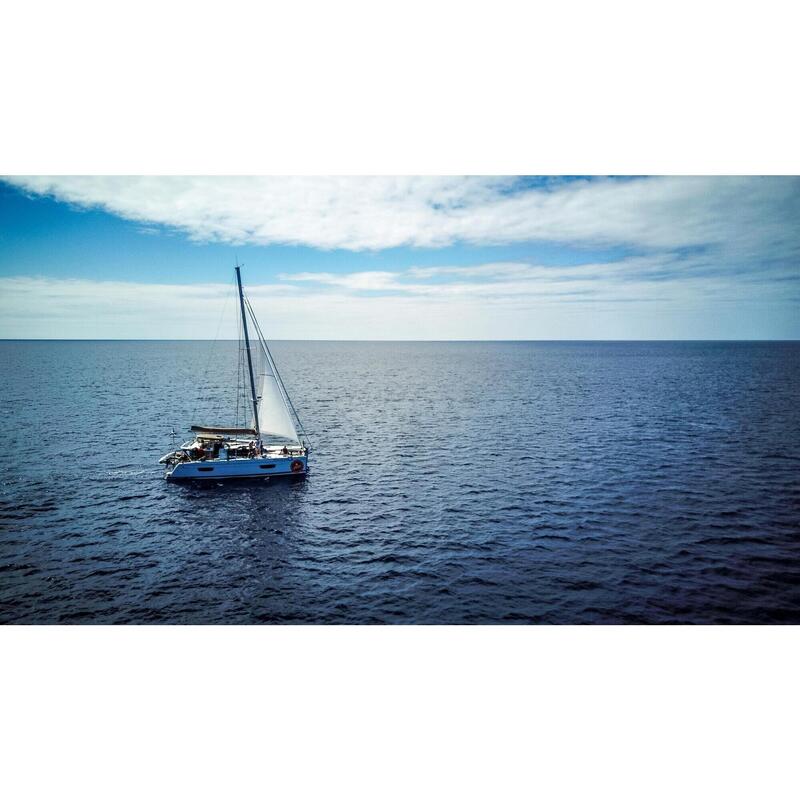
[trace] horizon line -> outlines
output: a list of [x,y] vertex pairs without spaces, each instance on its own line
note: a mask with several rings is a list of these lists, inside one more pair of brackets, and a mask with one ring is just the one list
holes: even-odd
[[[311,339],[286,339],[270,338],[269,342],[323,342],[346,343],[554,343],[574,342],[579,343],[656,342],[733,342],[750,343],[755,342],[800,343],[800,338],[763,338],[749,339],[727,338],[711,339],[677,338],[673,339],[665,338],[583,339],[579,338],[555,339],[331,339],[327,338]],[[224,342],[239,342],[237,338],[204,339],[200,338],[94,338],[0,337],[0,342]]]

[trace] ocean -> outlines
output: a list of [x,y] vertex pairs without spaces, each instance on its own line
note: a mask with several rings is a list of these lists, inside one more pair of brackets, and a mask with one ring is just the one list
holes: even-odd
[[228,422],[236,383],[237,343],[184,341],[2,341],[1,345],[3,437],[0,453],[0,620],[4,623],[523,623],[541,624],[700,623],[800,623],[800,342],[275,342],[272,351],[313,444],[308,480],[186,486],[166,483],[158,458],[171,449],[171,428],[185,441],[189,425]]

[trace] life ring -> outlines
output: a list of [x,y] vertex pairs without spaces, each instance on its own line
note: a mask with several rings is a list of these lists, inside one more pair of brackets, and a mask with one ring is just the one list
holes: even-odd
[[295,473],[303,471],[304,467],[304,463],[301,460],[297,459],[291,462],[291,472]]

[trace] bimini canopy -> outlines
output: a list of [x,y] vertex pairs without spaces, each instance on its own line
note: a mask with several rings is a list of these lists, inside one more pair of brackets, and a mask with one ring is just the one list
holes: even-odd
[[229,436],[255,436],[257,431],[253,428],[219,427],[193,425],[190,430],[197,433],[205,434]]

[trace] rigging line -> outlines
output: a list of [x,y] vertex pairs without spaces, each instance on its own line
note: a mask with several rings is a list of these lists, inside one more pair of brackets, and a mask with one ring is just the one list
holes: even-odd
[[264,354],[276,378],[276,380],[287,403],[294,415],[301,433],[308,441],[308,445],[312,444],[287,391],[270,351],[265,338],[253,310],[248,297],[245,293],[244,298],[264,352]]
[[[223,385],[217,387],[217,402],[214,408],[214,412],[213,416],[214,420],[220,420],[228,417],[230,406],[229,394],[226,390],[228,382],[220,369],[217,374],[218,378],[222,377]],[[222,322],[222,316],[218,323],[214,345],[219,341],[219,333]],[[233,292],[229,292],[225,302],[224,311],[227,310],[227,306]],[[213,421],[211,424],[219,424]],[[227,407],[227,413],[224,412]]]
[[[219,334],[223,319],[225,315],[233,293],[229,290],[223,303],[217,325],[215,336],[209,349],[209,353],[203,370],[202,375],[208,375],[211,360],[214,354],[214,350],[219,339]],[[200,397],[196,394],[194,407],[192,411],[192,418],[196,420],[200,401]],[[230,280],[229,287],[233,284],[233,279]]]
[[237,402],[241,402],[241,421],[242,427],[247,427],[250,423],[248,419],[247,377],[246,351],[243,330],[242,321],[239,317],[238,324],[238,354],[239,360],[237,380]]
[[239,321],[237,327],[237,376],[235,392],[236,408],[235,427],[239,427],[240,411],[240,406],[242,399],[243,371],[243,356],[241,330],[241,322]]
[[251,392],[252,405],[254,417],[254,426],[256,434],[256,439],[260,441],[260,429],[258,417],[258,403],[252,359],[252,355],[248,331],[244,295],[240,272],[240,266],[237,258],[237,263],[235,269],[243,329],[247,353],[248,374]]

